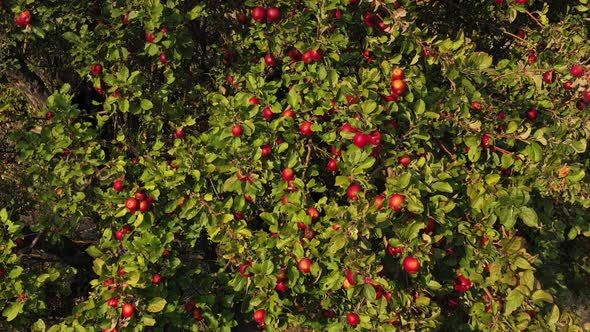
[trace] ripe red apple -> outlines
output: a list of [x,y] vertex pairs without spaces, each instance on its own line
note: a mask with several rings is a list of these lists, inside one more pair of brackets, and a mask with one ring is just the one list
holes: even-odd
[[275,287],[275,289],[278,291],[282,292],[286,292],[289,288],[287,284],[283,281],[278,281]]
[[484,148],[488,148],[492,146],[491,140],[491,136],[488,134],[484,134],[481,140],[482,145]]
[[283,169],[282,173],[281,173],[284,180],[286,181],[290,181],[294,179],[294,174],[295,176],[294,170],[290,168],[287,168]]
[[260,103],[259,99],[255,96],[252,96],[249,100],[250,104],[255,105],[259,105]]
[[347,196],[349,200],[356,201],[359,199],[358,193],[363,191],[362,187],[358,184],[354,183],[347,188]]
[[353,144],[359,148],[363,148],[369,143],[370,139],[369,135],[367,135],[361,132],[357,132],[354,137],[353,140]]
[[159,57],[161,63],[165,65],[169,62],[167,62],[166,54],[162,52]]
[[395,80],[394,79],[391,83],[392,92],[399,96],[403,95],[406,89],[406,84],[403,80],[399,79]]
[[276,22],[280,21],[282,15],[280,9],[276,7],[272,7],[268,8],[266,13],[268,21],[273,23]]
[[146,200],[147,199],[147,195],[144,191],[140,191],[138,192],[134,195],[135,199],[139,200],[140,201]]
[[272,149],[271,145],[265,145],[261,147],[261,154],[263,157],[267,157],[271,155],[272,151]]
[[433,234],[436,230],[437,225],[436,221],[432,218],[429,218],[427,222],[427,225],[425,229],[424,228],[424,233],[429,235]]
[[352,326],[355,326],[359,324],[360,323],[360,319],[358,315],[354,313],[348,313],[347,315],[347,319],[348,323]]
[[30,24],[32,17],[32,15],[30,11],[28,10],[23,10],[15,19],[15,23],[20,27],[25,27]]
[[118,298],[111,298],[107,301],[107,305],[111,307],[118,307],[119,303],[119,302]]
[[192,311],[193,318],[197,321],[202,321],[203,319],[202,310],[198,308],[196,308],[196,309]]
[[330,159],[327,165],[328,170],[332,171],[333,172],[338,170],[338,162],[334,159]]
[[400,67],[393,69],[392,74],[392,81],[399,80],[403,80],[404,78],[404,72]]
[[404,167],[408,167],[411,161],[411,158],[407,155],[405,155],[399,158],[399,160],[400,164]]
[[133,197],[129,197],[131,198],[128,198],[125,204],[126,208],[132,213],[133,213],[139,208],[139,204],[138,200]]
[[265,8],[258,6],[252,10],[252,19],[257,22],[260,23],[265,23],[265,22],[267,18],[267,11]]
[[306,258],[302,258],[298,263],[298,268],[301,272],[306,274],[310,272],[311,270],[312,262],[310,259]]
[[530,64],[531,64],[537,61],[537,55],[535,51],[534,50],[530,50],[527,56],[527,63]]
[[381,133],[377,130],[375,130],[370,133],[369,138],[370,143],[375,146],[379,145],[381,143],[382,137]]
[[179,128],[176,128],[174,133],[174,137],[178,139],[184,139],[186,135],[185,131]]
[[237,124],[233,126],[231,132],[233,137],[240,137],[243,133],[243,129],[241,125]]
[[293,47],[289,50],[288,55],[293,62],[298,62],[302,60],[302,53],[297,49]]
[[134,314],[136,309],[135,308],[132,304],[127,303],[123,305],[122,310],[122,315],[127,318],[129,318],[133,316]]
[[570,71],[571,75],[575,77],[579,77],[583,75],[584,71],[584,68],[579,64],[573,65]]
[[319,220],[320,216],[320,215],[319,211],[315,208],[313,207],[311,207],[307,209],[306,214],[311,217],[312,221],[316,221]]
[[383,195],[377,195],[375,199],[375,204],[376,208],[380,210],[381,209],[383,208],[383,203],[385,199],[385,196]]
[[308,137],[312,135],[313,133],[311,126],[312,128],[312,123],[307,121],[305,122],[303,122],[300,126],[300,130],[301,134]]
[[536,120],[538,117],[538,111],[535,109],[530,109],[530,110],[526,112],[526,116],[527,120],[532,121]]
[[126,12],[122,17],[122,21],[123,25],[128,25],[129,23],[129,12]]
[[151,204],[146,200],[140,202],[139,207],[140,212],[144,213],[150,210]]
[[240,275],[245,278],[248,278],[252,275],[249,273],[245,273],[245,272],[247,268],[252,266],[252,262],[246,262],[248,263],[241,264],[239,270]]
[[526,4],[528,0],[515,0],[515,3],[520,4]]
[[287,108],[282,114],[283,117],[286,118],[290,118],[294,119],[295,117],[295,113],[291,108]]
[[403,263],[403,267],[406,272],[412,274],[414,274],[418,272],[420,268],[420,263],[418,259],[412,256],[408,256],[404,259]]
[[346,131],[347,132],[355,133],[359,132],[358,129],[354,128],[350,123],[346,122],[347,123],[344,123],[340,129],[340,132]]
[[471,280],[461,275],[459,275],[454,285],[454,290],[457,291],[461,292],[465,292],[472,288],[473,284]]
[[476,101],[472,102],[471,108],[474,110],[478,110],[481,109],[481,103],[479,101]]
[[97,63],[98,64],[93,64],[91,67],[91,72],[94,76],[98,76],[102,74],[103,70],[102,65]]
[[264,309],[259,309],[255,311],[253,316],[254,320],[255,321],[260,325],[264,325],[265,317],[265,315],[266,313]]
[[499,113],[498,111],[498,118],[502,120],[504,120],[506,117],[506,113],[504,111],[500,111]]
[[552,70],[551,70],[543,73],[543,81],[547,84],[551,84],[555,81],[556,75],[555,77],[555,72]]
[[117,180],[113,183],[113,187],[115,191],[120,192],[123,190],[124,186],[124,182],[121,180]]
[[271,121],[274,116],[274,114],[271,109],[270,106],[266,106],[263,110],[262,114],[266,121]]
[[581,99],[576,102],[576,108],[579,110],[584,110],[586,106],[586,102],[585,104],[584,100]]
[[320,61],[322,58],[322,54],[321,50],[317,49],[313,50],[311,50],[309,51],[312,59],[314,61]]
[[399,194],[393,194],[389,199],[389,204],[390,208],[397,212],[401,211],[404,203],[405,202],[405,198],[403,195]]
[[157,273],[153,275],[152,279],[152,283],[155,285],[156,285],[164,278],[158,273]]
[[156,39],[156,35],[152,33],[146,33],[145,35],[145,39],[147,43],[154,43],[155,39]]
[[276,56],[272,53],[267,53],[264,58],[265,64],[271,67],[275,67],[277,65]]
[[571,90],[573,87],[573,82],[569,81],[568,81],[563,84],[563,88],[566,90]]
[[50,120],[53,118],[53,113],[49,111],[45,114],[45,119],[49,121]]
[[588,102],[590,102],[590,90],[584,90],[582,93],[583,99]]
[[310,64],[314,62],[313,57],[311,53],[311,51],[307,51],[302,55],[302,59],[305,64]]

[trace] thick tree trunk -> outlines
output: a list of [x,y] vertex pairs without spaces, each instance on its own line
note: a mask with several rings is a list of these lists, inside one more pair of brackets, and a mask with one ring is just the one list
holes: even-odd
[[5,74],[7,78],[10,86],[19,90],[27,100],[30,107],[37,110],[42,110],[46,108],[47,104],[48,92],[45,86],[38,76],[23,66],[19,71],[10,71]]

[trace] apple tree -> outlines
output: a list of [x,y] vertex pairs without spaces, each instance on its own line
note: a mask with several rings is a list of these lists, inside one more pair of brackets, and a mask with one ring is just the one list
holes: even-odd
[[473,0],[469,1],[343,0],[119,1],[9,0],[0,2],[0,83],[0,115],[3,125],[1,194],[0,329],[44,331],[231,331],[264,330],[274,331],[553,330],[582,331],[582,322],[569,298],[586,296],[590,268],[588,155],[587,142],[590,135],[590,56],[587,0]]

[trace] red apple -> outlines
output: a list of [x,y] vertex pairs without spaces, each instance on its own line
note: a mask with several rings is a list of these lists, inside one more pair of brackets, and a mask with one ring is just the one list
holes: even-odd
[[412,256],[408,256],[404,259],[403,263],[403,267],[406,272],[412,274],[414,274],[418,272],[420,268],[420,263],[418,259]]
[[276,7],[271,7],[267,9],[266,15],[269,22],[276,22],[280,21],[282,15],[280,9]]
[[196,308],[196,309],[192,311],[193,318],[197,321],[202,321],[203,319],[202,310],[198,308]]
[[526,112],[526,116],[527,120],[532,121],[536,120],[538,117],[538,111],[535,109],[530,109],[530,110]]
[[263,110],[262,114],[266,121],[271,121],[274,116],[274,114],[271,109],[270,106],[266,106]]
[[286,181],[290,181],[294,179],[294,174],[295,176],[294,170],[290,168],[287,168],[283,169],[282,173],[281,173],[284,180]]
[[377,197],[376,195],[375,202],[376,208],[380,210],[381,209],[383,208],[383,201],[385,200],[385,196],[383,195],[378,195]]
[[254,96],[249,99],[250,104],[255,105],[259,105],[260,103],[259,99],[255,96]]
[[45,114],[45,119],[49,121],[50,120],[53,118],[53,113],[49,111]]
[[185,131],[179,128],[176,128],[174,133],[174,137],[178,139],[184,139],[186,135]]
[[571,90],[573,87],[573,82],[569,81],[568,81],[563,84],[563,88],[566,90]]
[[138,192],[134,195],[135,199],[139,200],[140,201],[146,200],[147,199],[147,195],[144,191],[140,191]]
[[241,125],[237,124],[233,126],[231,132],[233,137],[240,137],[243,133],[243,129]]
[[492,146],[491,137],[489,134],[484,134],[481,140],[482,145],[484,148],[488,148]]
[[107,301],[107,305],[111,307],[118,307],[119,303],[119,302],[118,298],[111,298]]
[[25,27],[30,24],[32,17],[31,12],[28,10],[23,10],[15,19],[15,23],[16,21],[17,26],[21,27]]
[[310,259],[306,258],[302,258],[298,263],[298,268],[301,272],[306,274],[310,272],[311,270],[312,262]]
[[133,213],[139,208],[139,204],[138,200],[133,197],[129,197],[131,198],[128,198],[125,204],[126,208],[131,212]]
[[121,192],[123,190],[124,186],[124,182],[121,180],[117,180],[113,183],[113,187],[116,192]]
[[327,165],[328,170],[332,171],[333,172],[338,170],[338,162],[334,159],[330,159]]
[[254,320],[255,321],[260,325],[264,325],[266,311],[264,309],[260,309],[255,311],[253,316]]
[[543,81],[547,84],[552,84],[555,80],[555,72],[552,70],[551,70],[543,73]]
[[583,75],[584,71],[584,68],[579,64],[573,65],[570,71],[571,75],[575,77],[579,77]]
[[258,6],[252,10],[252,16],[253,20],[259,23],[265,23],[265,22],[267,18],[267,11],[265,8]]
[[162,52],[159,57],[161,63],[165,65],[168,63],[166,56],[166,54]]
[[152,279],[152,283],[155,285],[156,285],[164,278],[159,274],[157,273],[153,275]]
[[147,43],[154,43],[155,39],[156,39],[156,35],[152,33],[146,33],[145,35],[145,39]]
[[394,79],[391,83],[392,92],[399,96],[403,95],[406,89],[406,85],[404,81],[399,79],[395,80]]
[[122,314],[125,318],[129,318],[133,316],[135,312],[136,309],[135,308],[132,304],[127,303],[123,305],[122,310]]
[[267,157],[271,155],[272,151],[272,149],[271,145],[265,145],[261,147],[261,154],[263,157]]
[[481,103],[479,101],[476,101],[472,102],[471,108],[474,110],[478,110],[481,109]]
[[316,221],[320,218],[320,214],[319,212],[316,208],[312,207],[311,207],[307,209],[306,214],[311,217],[312,221]]
[[354,137],[353,140],[353,144],[359,148],[363,148],[369,143],[370,139],[369,135],[367,135],[361,132],[357,132]]
[[248,262],[248,263],[241,264],[239,270],[240,275],[245,278],[248,278],[252,275],[249,273],[245,273],[245,272],[247,268],[252,266],[252,262]]
[[405,155],[399,158],[399,160],[400,164],[404,167],[408,167],[411,161],[411,158],[407,155]]
[[392,74],[392,81],[399,80],[403,80],[404,78],[404,72],[400,67],[393,69]]
[[293,62],[298,62],[302,60],[302,55],[300,51],[293,47],[289,50],[288,55]]
[[100,76],[102,74],[103,70],[102,65],[100,64],[93,64],[91,67],[91,71],[94,76]]
[[313,57],[311,53],[311,51],[307,51],[302,55],[302,59],[305,64],[310,64],[314,62]]
[[300,130],[301,134],[308,137],[312,135],[313,133],[311,126],[312,128],[312,123],[307,121],[305,122],[303,122],[300,126]]
[[151,205],[148,201],[144,200],[145,201],[141,201],[139,205],[139,210],[143,213],[148,212],[151,206]]
[[403,195],[399,194],[393,194],[389,199],[389,204],[390,208],[397,212],[401,211],[404,203],[405,202],[405,198]]
[[358,184],[354,183],[355,184],[351,184],[347,189],[347,196],[349,200],[356,201],[359,199],[358,193],[363,191],[362,187]]
[[265,63],[270,67],[275,67],[277,64],[276,60],[276,56],[272,53],[267,53],[264,58]]
[[278,281],[275,287],[275,289],[278,291],[282,292],[286,292],[288,289],[289,288],[287,284],[283,281]]
[[583,99],[588,102],[590,102],[590,90],[584,90],[582,93]]
[[348,323],[352,326],[355,326],[359,324],[360,323],[360,319],[358,315],[354,313],[348,313],[347,315],[347,319]]

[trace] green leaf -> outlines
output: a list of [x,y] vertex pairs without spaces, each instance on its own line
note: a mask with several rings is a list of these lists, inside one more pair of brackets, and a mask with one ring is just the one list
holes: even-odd
[[95,258],[101,256],[102,254],[102,252],[95,246],[91,246],[87,248],[86,251],[90,256]]
[[449,183],[445,182],[437,182],[432,184],[432,189],[436,191],[448,193],[453,193],[453,189]]
[[522,206],[520,209],[519,215],[522,219],[525,224],[530,227],[538,227],[538,217],[536,213],[533,209],[526,207]]
[[7,318],[5,319],[10,322],[15,319],[22,310],[24,305],[24,301],[17,300],[17,301],[11,304],[11,305],[4,309],[2,315]]
[[152,300],[148,305],[147,310],[148,312],[152,312],[153,313],[162,311],[167,303],[167,301],[163,298],[157,297],[153,299]]
[[499,182],[500,178],[501,178],[499,174],[488,174],[487,176],[486,174],[485,180],[488,185],[493,185]]
[[46,330],[46,326],[43,320],[41,319],[39,319],[32,325],[31,330],[33,332],[45,332]]
[[553,305],[550,315],[548,319],[548,323],[550,326],[554,326],[559,320],[560,315],[560,311],[557,305]]
[[515,289],[512,289],[509,293],[506,299],[505,316],[508,316],[513,312],[520,307],[524,300],[524,295],[519,291]]
[[153,108],[153,104],[150,100],[146,99],[142,99],[141,102],[141,108],[144,110],[149,110]]
[[346,236],[342,233],[340,233],[331,239],[330,242],[327,252],[329,256],[333,255],[345,246],[347,242]]
[[363,293],[366,300],[370,302],[375,301],[376,297],[376,292],[373,286],[367,283],[363,285]]
[[0,209],[0,221],[4,222],[8,221],[8,214],[6,209],[4,207],[1,211]]
[[532,296],[532,300],[536,303],[544,302],[553,303],[554,300],[552,295],[547,292],[543,290],[538,290],[534,292]]

